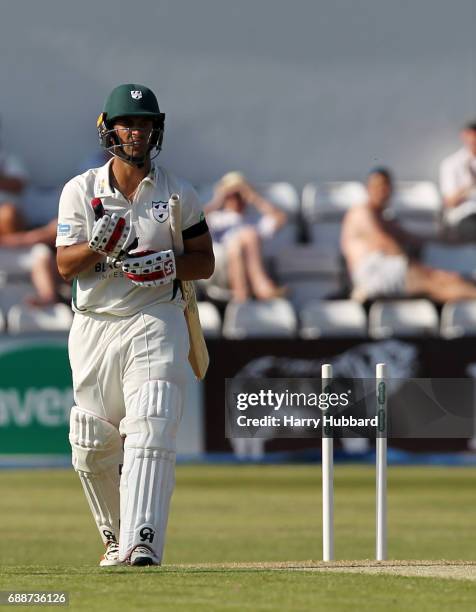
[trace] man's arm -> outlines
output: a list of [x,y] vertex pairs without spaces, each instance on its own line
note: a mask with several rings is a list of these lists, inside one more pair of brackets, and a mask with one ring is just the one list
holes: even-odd
[[221,209],[223,207],[226,195],[226,190],[216,187],[212,199],[204,206],[204,210],[207,214],[214,211]]
[[103,255],[96,252],[90,249],[87,242],[66,246],[58,246],[57,251],[57,261],[58,271],[64,280],[70,281],[79,274],[89,269],[95,264],[103,258]]
[[287,217],[285,212],[275,206],[260,194],[247,183],[245,182],[241,189],[243,199],[255,207],[260,214],[273,220],[274,224],[274,230],[276,231],[286,223]]
[[32,230],[12,233],[0,236],[0,247],[6,247],[15,248],[32,246],[39,243],[43,243],[54,246],[56,236],[57,224],[57,219],[55,219],[46,225]]
[[476,188],[476,176],[470,164],[468,164],[467,168],[470,178],[467,184],[461,185],[462,181],[450,158],[443,161],[440,167],[440,190],[442,194],[444,207],[447,208],[455,208],[470,197],[472,190]]
[[176,256],[175,260],[176,264],[176,275],[179,280],[195,280],[208,278],[213,274],[215,262],[211,237],[209,231],[197,237],[184,240],[184,254]]
[[370,221],[362,210],[358,210],[362,207],[359,206],[347,211],[342,221],[340,239],[340,249],[345,259],[347,259],[349,253],[352,249],[355,240],[364,237],[368,234]]
[[458,189],[450,195],[443,196],[443,203],[446,208],[454,208],[461,204],[469,198],[473,189],[476,187],[473,183],[472,185]]

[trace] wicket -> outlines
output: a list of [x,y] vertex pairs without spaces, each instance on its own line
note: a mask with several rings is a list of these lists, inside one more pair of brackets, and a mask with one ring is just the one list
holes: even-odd
[[[385,380],[386,376],[386,365],[382,363],[376,365],[376,401],[378,421],[376,443],[376,560],[381,561],[387,559],[387,440],[386,436],[387,426],[387,400]],[[333,442],[332,431],[324,429],[322,433],[322,510],[323,540],[323,561],[332,561],[334,557],[334,477],[333,454]],[[322,387],[322,392],[329,393],[333,374],[331,364],[324,364],[321,369]]]

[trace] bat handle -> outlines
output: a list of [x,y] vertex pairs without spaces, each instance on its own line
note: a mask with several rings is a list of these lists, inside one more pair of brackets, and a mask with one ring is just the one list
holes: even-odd
[[100,198],[93,198],[90,203],[94,211],[96,221],[103,217],[105,213],[105,210],[101,201]]

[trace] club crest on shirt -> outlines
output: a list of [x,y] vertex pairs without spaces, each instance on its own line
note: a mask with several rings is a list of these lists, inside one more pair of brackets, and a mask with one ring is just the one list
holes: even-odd
[[168,201],[152,201],[152,209],[153,215],[155,220],[161,223],[165,222],[169,217]]

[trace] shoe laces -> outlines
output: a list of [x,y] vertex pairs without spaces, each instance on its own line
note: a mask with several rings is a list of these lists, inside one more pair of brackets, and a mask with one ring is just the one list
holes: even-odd
[[153,552],[148,547],[138,545],[140,546],[136,546],[133,551],[133,554],[140,554],[153,555]]
[[107,556],[114,555],[119,553],[119,543],[114,541],[112,541],[107,544],[106,551],[105,555]]

